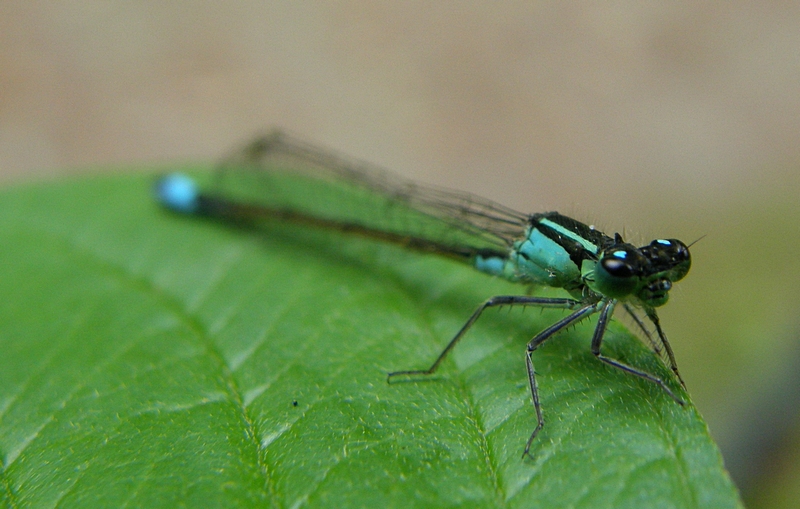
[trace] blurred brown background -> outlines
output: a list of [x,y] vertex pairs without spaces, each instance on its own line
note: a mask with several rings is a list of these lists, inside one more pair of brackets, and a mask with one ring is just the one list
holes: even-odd
[[706,235],[695,247],[692,274],[678,285],[662,316],[688,385],[750,507],[795,507],[800,496],[800,277],[793,261],[800,245],[800,6],[795,2],[586,3],[528,2],[112,2],[82,1],[0,3],[0,178],[6,183],[101,171],[132,171],[148,165],[212,160],[269,126],[281,126],[333,148],[387,166],[418,180],[472,191],[525,211],[557,210],[639,241],[675,236],[689,242]]

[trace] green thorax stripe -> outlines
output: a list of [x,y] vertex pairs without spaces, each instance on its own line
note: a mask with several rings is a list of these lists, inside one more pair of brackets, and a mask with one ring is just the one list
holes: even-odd
[[532,215],[530,220],[532,228],[536,228],[543,234],[558,244],[569,253],[571,259],[580,267],[582,261],[588,257],[594,257],[605,246],[614,243],[612,239],[598,230],[585,224],[555,212]]

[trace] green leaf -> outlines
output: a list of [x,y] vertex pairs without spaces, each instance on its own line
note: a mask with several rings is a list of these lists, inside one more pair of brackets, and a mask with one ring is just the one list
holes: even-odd
[[[0,194],[0,444],[0,497],[5,507],[254,507],[741,507],[706,427],[693,406],[681,407],[654,385],[603,365],[589,353],[590,322],[552,338],[534,355],[546,424],[526,460],[520,456],[535,422],[525,375],[524,342],[563,313],[533,309],[489,310],[432,379],[386,384],[387,371],[427,367],[479,303],[493,294],[519,293],[525,289],[478,273],[454,263],[357,238],[278,224],[257,232],[164,212],[151,201],[151,176],[97,177],[9,189]],[[620,326],[612,324],[604,352],[667,378],[669,374],[656,357]]]

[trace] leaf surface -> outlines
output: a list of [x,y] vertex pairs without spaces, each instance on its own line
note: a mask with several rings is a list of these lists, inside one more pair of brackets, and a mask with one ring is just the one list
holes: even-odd
[[[481,274],[452,262],[353,237],[277,224],[255,232],[164,212],[150,198],[151,175],[86,178],[7,189],[0,194],[0,431],[0,499],[6,507],[144,506],[149,507],[609,507],[741,507],[706,427],[693,407],[682,408],[655,386],[601,364],[588,351],[593,320],[554,337],[534,354],[546,425],[532,447],[533,459],[520,457],[535,420],[525,376],[524,345],[529,338],[564,314],[533,309],[488,310],[433,378],[386,384],[387,371],[427,367],[478,304],[492,295],[522,293],[526,289]],[[608,332],[604,353],[669,378],[658,359],[616,322]]]

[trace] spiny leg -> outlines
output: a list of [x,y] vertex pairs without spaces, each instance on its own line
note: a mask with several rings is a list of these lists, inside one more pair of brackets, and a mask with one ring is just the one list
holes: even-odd
[[543,427],[544,423],[538,392],[538,386],[535,377],[534,367],[532,361],[532,353],[545,341],[561,330],[572,325],[596,312],[598,307],[598,303],[594,303],[585,305],[570,315],[562,319],[541,332],[531,339],[526,348],[526,365],[530,390],[533,404],[537,417],[537,425],[527,441],[522,457],[528,456],[533,441]]
[[624,303],[623,306],[625,310],[634,321],[640,330],[645,336],[652,349],[657,355],[661,356],[663,351],[662,348],[662,344],[655,340],[650,332],[642,320],[632,307],[628,303]]
[[657,384],[679,404],[685,405],[685,402],[676,395],[660,378],[630,366],[615,359],[610,358],[603,355],[600,350],[604,334],[616,303],[614,300],[608,300],[600,312],[597,325],[592,338],[591,351],[597,358],[605,363],[628,373],[650,381]]
[[451,340],[431,366],[427,369],[421,370],[408,370],[392,372],[388,374],[387,379],[390,382],[393,377],[401,375],[430,375],[434,373],[445,358],[455,346],[458,342],[479,318],[484,310],[491,307],[506,305],[532,305],[542,307],[569,309],[573,309],[581,305],[580,301],[567,298],[550,298],[513,295],[511,296],[496,296],[489,299],[479,306],[473,313],[467,321]]
[[678,370],[677,364],[673,352],[664,332],[661,328],[659,319],[654,310],[646,310],[647,316],[655,326],[658,334],[658,342],[652,335],[643,322],[635,312],[630,305],[626,303],[623,307],[633,319],[637,325],[644,334],[656,354],[657,354],[668,363],[670,368],[679,380],[685,390],[686,386]]
[[672,348],[660,324],[660,321],[656,313],[655,309],[646,309],[647,316],[655,326],[658,335],[664,347],[669,359],[670,367],[680,382],[683,388],[686,389],[686,385],[679,372]]

